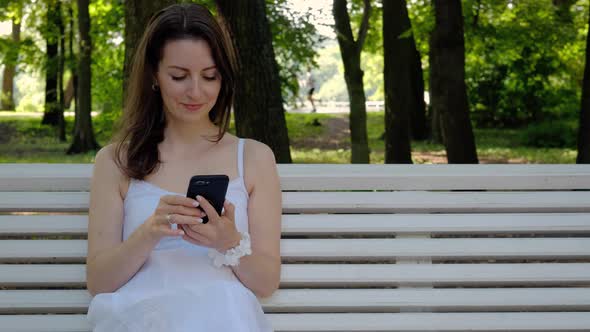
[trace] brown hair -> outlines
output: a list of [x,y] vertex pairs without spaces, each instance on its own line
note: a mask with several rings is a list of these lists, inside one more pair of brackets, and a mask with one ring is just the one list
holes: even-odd
[[153,90],[152,86],[166,42],[182,39],[200,39],[206,41],[210,46],[213,58],[221,77],[221,88],[216,102],[209,114],[210,120],[220,128],[215,141],[220,141],[229,127],[230,111],[233,102],[237,69],[235,52],[226,33],[207,8],[196,4],[174,4],[159,11],[151,18],[145,31],[139,42],[132,60],[124,111],[116,138],[115,163],[129,178],[142,179],[156,170],[160,163],[158,145],[164,138],[165,119],[161,94]]

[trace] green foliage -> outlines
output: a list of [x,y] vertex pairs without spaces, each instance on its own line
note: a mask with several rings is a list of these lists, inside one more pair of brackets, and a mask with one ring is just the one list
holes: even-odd
[[577,125],[575,121],[546,121],[544,122],[531,124],[521,132],[521,141],[523,145],[532,147],[555,148],[575,148],[577,137]]
[[[340,52],[338,45],[334,40],[329,44],[328,44],[318,52],[318,69],[313,71],[318,88],[315,97],[323,101],[336,100],[348,100],[348,96],[344,79],[344,71],[341,59]],[[301,97],[306,99],[305,90]]]
[[279,69],[279,74],[281,81],[282,94],[284,101],[290,104],[295,104],[299,93],[299,78],[313,67],[318,67],[315,58],[317,54],[317,46],[321,43],[323,39],[317,32],[316,28],[311,22],[313,15],[311,12],[301,13],[295,13],[289,8],[286,0],[266,0],[267,15],[272,33],[275,56]]
[[[97,0],[90,3],[89,10],[91,21],[91,39],[93,44],[92,57],[92,110],[109,114],[114,112],[115,116],[119,116],[123,102],[122,97],[123,90],[122,86],[123,76],[124,48],[123,38],[124,26],[124,3],[119,0]],[[112,117],[110,114],[105,117]]]
[[[465,6],[466,62],[467,85],[474,119],[479,126],[518,126],[550,116],[567,116],[577,111],[577,101],[579,97],[582,64],[576,58],[582,58],[584,38],[577,30],[585,30],[585,23],[581,21],[564,22],[558,14],[560,9],[549,0],[516,2],[511,6],[502,1],[482,1],[482,5],[479,9],[479,18],[475,26],[475,0],[467,1]],[[586,18],[586,6],[572,6],[573,12],[577,18]]]
[[[587,27],[588,4],[585,0],[555,2],[551,0],[527,1],[481,0],[462,0],[463,5],[466,57],[466,81],[472,118],[479,127],[515,127],[552,117],[569,117],[578,111],[584,64]],[[433,7],[430,0],[407,1],[414,34],[424,67],[428,69],[429,36],[434,27]],[[424,70],[425,84],[428,90],[428,70]]]

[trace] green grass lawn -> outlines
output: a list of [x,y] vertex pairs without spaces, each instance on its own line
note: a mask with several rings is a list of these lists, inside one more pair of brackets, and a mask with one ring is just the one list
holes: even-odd
[[[0,112],[0,163],[93,163],[95,152],[80,155],[65,155],[70,142],[60,142],[54,129],[48,126],[40,126],[40,114],[28,113]],[[293,160],[297,163],[348,163],[350,159],[348,122],[346,114],[301,114],[287,113],[286,117],[288,126]],[[521,133],[517,130],[505,129],[476,129],[475,133],[480,163],[575,163],[576,149],[560,148],[533,148],[523,146],[520,142]],[[367,126],[372,163],[384,163],[384,142],[381,138],[384,131],[383,112],[369,112]],[[445,151],[442,145],[426,141],[422,142],[413,141],[412,146],[412,156],[414,163],[446,163]],[[93,123],[98,141],[102,145],[107,144],[111,136],[112,121],[100,116],[94,118]],[[72,131],[73,117],[66,117],[68,134]],[[234,132],[232,123],[230,131]]]

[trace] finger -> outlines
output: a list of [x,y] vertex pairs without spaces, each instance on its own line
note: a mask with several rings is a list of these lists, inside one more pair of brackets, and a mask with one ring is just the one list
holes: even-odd
[[184,215],[170,214],[170,223],[180,224],[193,225],[198,225],[202,224],[203,220],[203,219],[199,217],[189,216]]
[[178,195],[165,195],[161,197],[161,201],[162,201],[170,205],[179,205],[189,207],[197,207],[199,206],[199,202],[192,198]]
[[[185,230],[185,236],[182,238],[188,238],[193,240],[197,242],[197,244],[206,246],[210,241],[209,241],[207,237],[194,231],[191,227],[186,227]],[[195,243],[195,242],[190,241],[190,242]]]
[[202,212],[199,208],[193,207],[189,207],[178,205],[171,205],[164,203],[156,209],[156,214],[162,215],[171,214],[190,216],[197,217],[202,217]]
[[179,228],[179,229],[168,228],[163,231],[165,236],[170,236],[174,237],[183,236],[185,235],[185,231],[184,230]]
[[235,205],[234,205],[230,202],[227,200],[225,200],[224,203],[224,212],[225,216],[229,218],[230,220],[235,221]]
[[219,216],[217,212],[213,206],[204,198],[198,194],[197,199],[197,200],[200,204],[200,206],[204,211],[210,220],[215,220],[219,218]]

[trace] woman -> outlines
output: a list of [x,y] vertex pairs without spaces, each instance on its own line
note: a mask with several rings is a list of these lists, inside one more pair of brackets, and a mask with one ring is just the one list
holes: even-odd
[[[169,6],[153,16],[137,48],[130,76],[124,118],[118,140],[97,153],[91,186],[88,239],[87,286],[93,297],[87,316],[95,331],[271,331],[270,327],[256,297],[269,297],[278,287],[280,272],[279,240],[280,236],[281,196],[274,155],[266,145],[252,140],[239,139],[227,132],[234,91],[235,56],[224,32],[207,9],[194,3]],[[227,174],[230,179],[223,211],[220,216],[206,199],[185,197],[189,179],[196,174]],[[209,223],[201,223],[204,216],[208,217]]]

